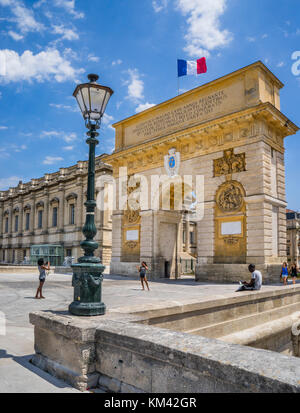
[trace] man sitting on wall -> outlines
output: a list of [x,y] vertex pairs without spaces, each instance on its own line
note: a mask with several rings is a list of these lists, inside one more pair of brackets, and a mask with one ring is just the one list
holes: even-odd
[[252,275],[251,281],[249,283],[245,281],[240,281],[240,288],[236,291],[255,290],[260,290],[262,285],[262,275],[260,271],[256,270],[255,271],[255,266],[254,264],[250,264],[248,268]]

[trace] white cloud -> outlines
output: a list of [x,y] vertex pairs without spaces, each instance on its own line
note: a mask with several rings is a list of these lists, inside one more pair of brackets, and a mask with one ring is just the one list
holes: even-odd
[[76,133],[71,133],[67,134],[63,134],[62,139],[67,143],[73,142],[77,140],[77,136]]
[[15,32],[10,30],[9,32],[8,30],[8,35],[14,39],[15,41],[19,41],[23,39],[24,37],[24,36],[19,34]]
[[262,39],[268,38],[268,34],[263,34],[262,37]]
[[138,105],[138,107],[136,109],[136,113],[141,112],[154,106],[156,105],[154,104],[153,104],[146,102],[148,103]]
[[40,0],[35,3],[33,5],[34,8],[39,8],[44,4],[46,3],[46,0]]
[[2,147],[0,147],[0,159],[2,159],[9,158],[10,156],[10,155],[7,149]]
[[112,123],[114,119],[113,116],[107,115],[109,114],[104,113],[102,120],[102,125],[108,129],[114,130],[113,126],[112,128]]
[[72,151],[74,148],[74,146],[66,146],[62,148],[64,149],[62,150],[68,151]]
[[0,180],[0,190],[4,191],[7,190],[12,187],[16,187],[19,183],[20,181],[24,181],[24,179],[20,177],[14,176],[10,176],[12,177],[2,178]]
[[129,86],[128,87],[128,92],[127,99],[129,99],[135,102],[139,100],[144,98],[143,94],[144,90],[144,82],[140,79],[140,75],[137,69],[129,69],[128,72],[130,79],[124,83]]
[[119,65],[123,64],[122,63],[122,60],[120,59],[118,59],[112,62],[112,66]]
[[54,104],[52,103],[48,105],[51,107],[53,107],[57,109],[61,109],[66,110],[72,112],[80,112],[79,107],[75,105],[73,106],[69,105],[57,104]]
[[6,130],[9,128],[6,126],[0,126],[0,130]]
[[0,6],[5,6],[9,7],[14,17],[10,20],[16,23],[17,26],[20,31],[25,34],[28,32],[41,32],[45,28],[43,24],[36,22],[33,11],[25,7],[24,2],[17,0],[0,0]]
[[285,66],[285,63],[282,61],[278,63],[277,66],[277,67],[281,68],[281,67]]
[[84,13],[80,12],[77,12],[75,9],[75,0],[54,0],[54,5],[58,7],[62,7],[63,8],[75,18],[78,19],[84,18]]
[[79,60],[78,58],[78,54],[73,50],[70,48],[65,48],[63,52],[63,56],[68,60],[72,59],[73,60]]
[[42,138],[53,137],[57,137],[61,136],[61,132],[55,131],[43,131],[40,136]]
[[165,9],[166,9],[166,8],[168,4],[168,0],[153,0],[152,3],[153,8],[156,13],[157,13]]
[[247,39],[246,40],[249,42],[255,42],[256,40],[256,38],[254,37],[249,36],[245,38]]
[[43,131],[40,136],[40,138],[59,138],[63,140],[67,143],[73,142],[77,140],[77,134],[75,133],[68,133],[61,131]]
[[43,164],[47,165],[51,165],[64,160],[63,159],[62,157],[56,157],[46,156],[45,161],[44,159]]
[[64,27],[66,26],[60,25],[53,25],[53,33],[56,34],[62,35],[62,37],[61,39],[72,41],[73,40],[77,40],[79,39],[79,35],[75,32],[75,30]]
[[27,149],[27,146],[25,145],[19,145],[19,146],[14,144],[12,145],[11,146],[11,150],[13,150],[13,151],[18,153],[22,151]]
[[0,75],[0,83],[4,83],[24,81],[31,81],[35,80],[39,82],[49,81],[54,79],[58,82],[69,80],[77,81],[77,76],[84,72],[84,69],[76,69],[72,67],[70,62],[60,54],[59,50],[53,49],[48,49],[35,55],[27,49],[21,56],[14,50],[3,49],[5,50],[0,50],[0,60],[4,61],[6,66],[5,74]]
[[109,114],[104,113],[102,120],[103,125],[107,125],[111,123],[114,119],[113,116],[107,115]]
[[88,57],[88,61],[95,62],[99,62],[100,58],[99,60],[99,57],[93,55],[95,54],[89,54]]
[[194,0],[176,0],[177,9],[185,16],[187,16],[187,21],[188,29],[185,38],[187,44],[184,49],[188,54],[190,56],[194,57],[209,56],[211,51],[217,48],[226,46],[232,41],[232,35],[227,29],[221,30],[220,27],[220,18],[225,12],[227,0],[209,0],[204,1]]
[[18,153],[22,151],[27,149],[27,146],[23,144],[21,145],[13,144],[11,144],[7,146],[2,146],[0,149],[0,159],[5,159],[10,158],[11,154],[14,152]]

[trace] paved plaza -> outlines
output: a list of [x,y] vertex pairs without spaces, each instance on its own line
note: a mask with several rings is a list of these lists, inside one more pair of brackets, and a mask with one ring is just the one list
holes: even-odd
[[[45,392],[49,393],[66,392],[79,392],[63,382],[54,378],[48,374],[33,366],[30,362],[31,356],[34,352],[34,331],[29,322],[29,313],[33,311],[46,310],[66,310],[73,299],[73,289],[71,285],[71,275],[50,275],[46,282],[44,290],[45,300],[35,300],[34,297],[38,282],[38,274],[0,274],[0,311],[5,314],[6,322],[6,336],[0,336],[0,392]],[[160,304],[165,305],[172,303],[180,304],[189,301],[202,301],[227,297],[235,294],[236,285],[205,284],[197,283],[191,278],[186,278],[179,280],[164,280],[150,283],[150,292],[141,290],[141,286],[139,280],[124,278],[117,276],[105,275],[103,286],[103,300],[107,306],[107,312],[121,307],[135,307],[141,309]],[[272,289],[272,286],[263,286],[265,290]]]

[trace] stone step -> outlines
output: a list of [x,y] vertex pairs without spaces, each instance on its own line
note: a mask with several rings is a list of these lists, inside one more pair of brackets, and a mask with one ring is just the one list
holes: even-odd
[[205,337],[214,338],[219,338],[225,336],[257,326],[257,324],[262,325],[260,324],[268,323],[294,313],[300,310],[300,303],[293,303],[288,305],[279,307],[268,311],[260,312],[256,312],[250,315],[236,318],[230,320],[212,324],[200,328],[190,329],[184,332],[195,335],[200,335]]
[[285,349],[291,341],[291,329],[292,325],[295,321],[300,320],[300,312],[295,312],[295,313],[267,323],[260,324],[254,327],[243,330],[235,333],[220,337],[218,339],[228,343],[251,346],[252,347],[281,352],[281,350]]

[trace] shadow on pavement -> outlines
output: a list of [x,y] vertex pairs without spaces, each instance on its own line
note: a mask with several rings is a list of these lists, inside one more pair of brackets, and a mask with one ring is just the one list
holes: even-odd
[[[19,356],[15,356],[11,354],[9,354],[4,350],[0,349],[0,360],[3,359],[8,359],[10,358],[23,367],[27,369],[38,376],[54,386],[61,389],[65,388],[69,388],[72,389],[72,387],[66,383],[54,377],[35,366],[31,363],[31,358],[32,360],[33,355]],[[28,386],[28,382],[27,385],[25,386]],[[33,391],[34,393],[34,388]]]

